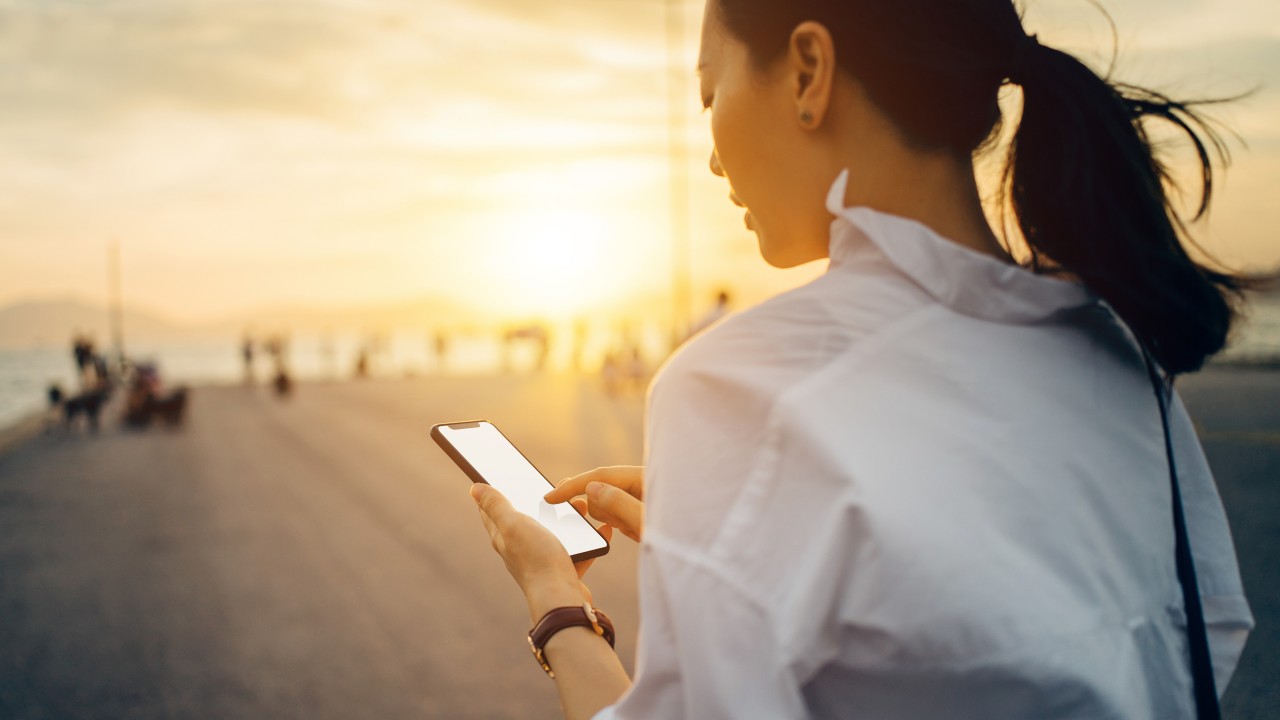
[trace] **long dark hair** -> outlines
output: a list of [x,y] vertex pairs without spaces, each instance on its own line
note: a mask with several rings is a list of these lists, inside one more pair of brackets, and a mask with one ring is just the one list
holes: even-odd
[[729,31],[748,46],[755,64],[765,68],[785,52],[793,29],[805,20],[819,21],[831,31],[839,64],[862,84],[869,96],[916,145],[971,155],[995,137],[1002,121],[997,95],[1007,80],[1023,87],[1023,111],[1005,162],[1000,200],[1011,210],[1027,246],[1032,269],[1075,276],[1109,304],[1170,375],[1196,370],[1225,344],[1249,278],[1200,263],[1186,252],[1192,240],[1168,193],[1173,184],[1167,168],[1155,154],[1144,122],[1150,117],[1165,120],[1188,137],[1201,165],[1202,195],[1194,221],[1207,213],[1213,189],[1212,151],[1225,163],[1227,155],[1221,139],[1190,106],[1155,92],[1106,80],[1068,53],[1047,46],[1026,35],[1018,9],[1008,0],[716,0],[716,10]]

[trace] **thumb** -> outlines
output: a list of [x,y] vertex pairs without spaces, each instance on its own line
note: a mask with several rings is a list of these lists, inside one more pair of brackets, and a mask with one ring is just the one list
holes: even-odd
[[510,503],[500,491],[485,483],[474,483],[470,489],[470,495],[484,514],[496,521],[500,521],[511,509]]
[[629,537],[638,541],[642,532],[643,520],[643,503],[625,491],[604,483],[593,482],[587,486],[590,514],[597,520],[616,527]]

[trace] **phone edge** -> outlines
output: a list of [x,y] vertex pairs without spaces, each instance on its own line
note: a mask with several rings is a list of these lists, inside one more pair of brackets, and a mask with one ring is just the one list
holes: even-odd
[[437,444],[471,480],[475,483],[489,484],[462,454],[458,452],[439,430],[443,427],[474,422],[488,422],[486,421],[460,421],[449,423],[439,423],[432,426],[430,433],[431,437]]

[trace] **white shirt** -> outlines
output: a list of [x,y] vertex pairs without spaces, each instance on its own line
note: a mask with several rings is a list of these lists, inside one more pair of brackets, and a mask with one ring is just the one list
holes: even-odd
[[[1169,719],[1194,717],[1184,613],[1175,569],[1170,488],[1158,405],[1135,345],[1103,304],[1080,285],[1029,273],[945,240],[919,223],[861,208],[843,209],[844,173],[831,190],[830,270],[816,281],[721,322],[673,356],[651,388],[647,420],[647,514],[640,566],[641,627],[634,686],[598,719],[832,718],[981,720],[1082,718]],[[1176,458],[1220,691],[1226,687],[1252,624],[1222,506],[1191,423],[1180,400],[1171,412]]]

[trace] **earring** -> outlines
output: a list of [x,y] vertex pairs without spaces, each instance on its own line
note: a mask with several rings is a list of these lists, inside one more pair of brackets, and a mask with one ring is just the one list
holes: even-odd
[[807,125],[813,122],[814,119],[812,113],[808,110],[802,110],[799,116],[801,123]]

